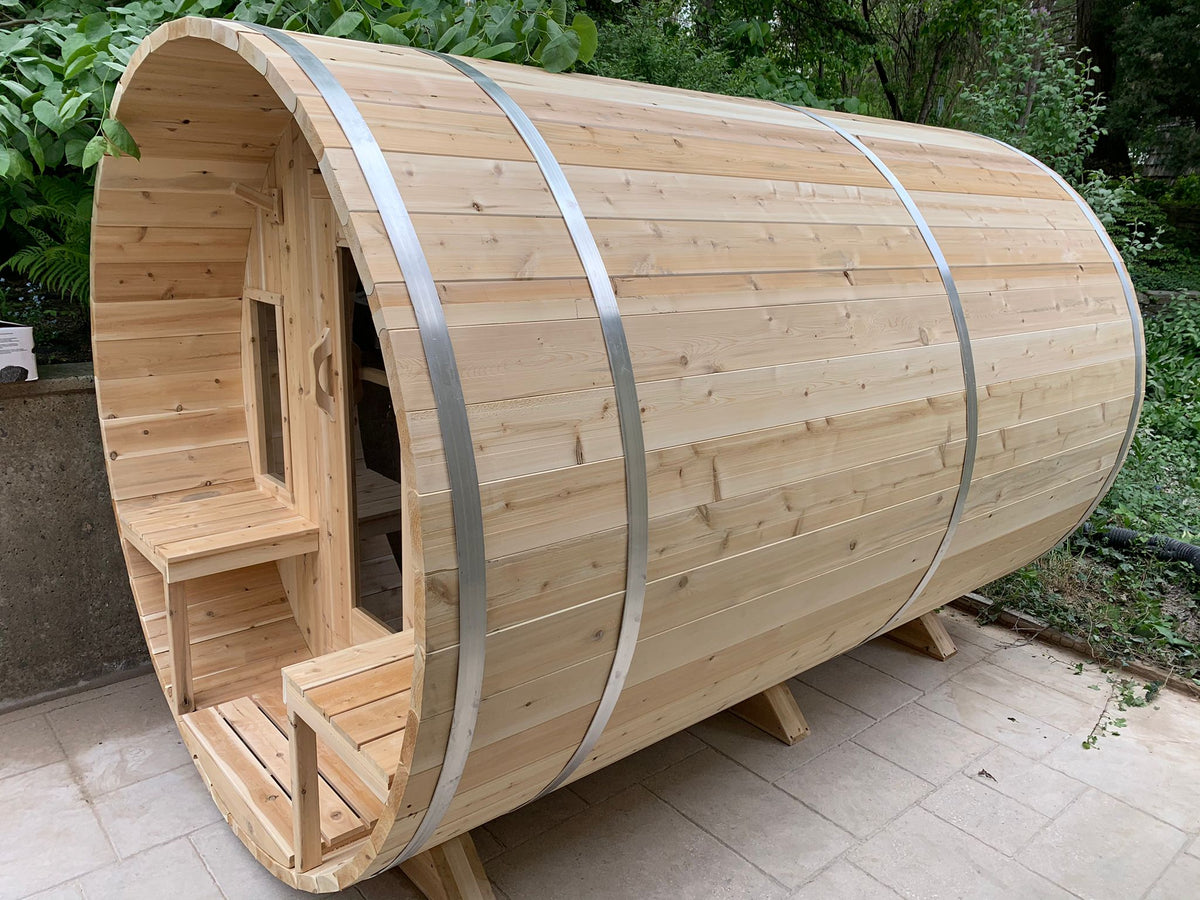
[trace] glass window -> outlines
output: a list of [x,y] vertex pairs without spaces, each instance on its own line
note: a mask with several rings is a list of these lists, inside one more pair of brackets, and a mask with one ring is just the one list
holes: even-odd
[[271,476],[282,483],[286,481],[284,444],[285,438],[282,391],[280,340],[276,306],[251,299],[252,326],[256,345],[260,439],[264,474]]

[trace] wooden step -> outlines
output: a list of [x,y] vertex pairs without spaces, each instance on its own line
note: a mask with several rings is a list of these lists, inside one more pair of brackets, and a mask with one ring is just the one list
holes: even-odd
[[[277,690],[274,695],[244,697],[184,715],[181,720],[189,748],[203,760],[204,768],[217,783],[218,793],[238,827],[251,833],[273,858],[285,866],[294,866],[293,828],[289,744],[286,730],[278,720],[283,704]],[[370,833],[383,806],[352,772],[333,755],[318,758],[318,783],[321,847],[323,853],[340,848]]]
[[400,762],[404,734],[411,703],[411,686],[413,671],[413,633],[407,630],[292,666],[283,671],[284,697],[288,711],[302,717],[318,738],[355,771],[380,798],[386,797]]

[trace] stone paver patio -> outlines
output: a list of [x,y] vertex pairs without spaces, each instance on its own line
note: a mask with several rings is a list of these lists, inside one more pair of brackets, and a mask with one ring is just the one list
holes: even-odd
[[[1166,691],[1151,706],[1118,713],[1128,725],[1090,751],[1080,747],[1113,691],[1108,676],[1061,649],[1023,642],[999,627],[980,628],[958,613],[943,614],[960,652],[942,664],[883,640],[861,647],[790,682],[813,733],[790,749],[727,714],[716,716],[473,833],[499,897],[520,900],[643,898],[1057,898],[1187,900],[1200,895],[1200,702]],[[287,889],[262,870],[224,824],[188,758],[156,683],[144,677],[0,716],[0,900],[160,900],[245,900],[308,896]],[[335,896],[361,900],[419,896],[403,876],[388,874]]]

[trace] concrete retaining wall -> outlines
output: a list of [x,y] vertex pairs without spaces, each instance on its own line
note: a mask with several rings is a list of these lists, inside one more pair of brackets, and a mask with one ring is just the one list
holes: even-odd
[[85,364],[44,368],[38,382],[0,385],[0,711],[42,695],[64,692],[143,669],[148,660],[119,547],[104,469],[91,367]]

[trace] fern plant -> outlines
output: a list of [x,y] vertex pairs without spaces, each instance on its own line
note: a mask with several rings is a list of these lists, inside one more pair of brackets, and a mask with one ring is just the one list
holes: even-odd
[[8,218],[24,235],[23,246],[0,265],[0,269],[9,269],[81,305],[86,305],[89,291],[89,252],[92,199],[91,185],[71,179],[45,176],[35,179],[28,204],[11,210]]

